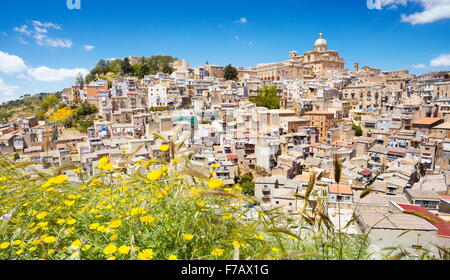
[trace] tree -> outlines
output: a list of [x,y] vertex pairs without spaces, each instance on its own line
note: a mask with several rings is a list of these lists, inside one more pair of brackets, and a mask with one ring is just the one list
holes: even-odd
[[352,127],[352,128],[355,132],[355,136],[360,137],[358,136],[362,136],[363,132],[361,127],[357,125],[353,124]]
[[138,67],[136,68],[135,69],[134,75],[139,77],[141,79],[145,78],[143,77],[150,74],[150,66],[146,63],[142,63],[144,64],[140,64],[134,65]]
[[243,188],[243,193],[250,196],[254,196],[255,192],[255,188],[254,177],[252,173],[247,173],[244,175],[239,177],[238,181],[239,185]]
[[84,87],[85,83],[85,81],[84,77],[82,73],[78,73],[77,77],[76,78],[76,85],[81,88]]
[[171,74],[175,71],[174,70],[172,67],[171,68],[169,64],[165,64],[162,69],[162,72],[167,74]]
[[41,110],[43,111],[47,111],[58,104],[59,103],[59,99],[54,95],[50,95],[46,97],[40,105]]
[[127,75],[133,72],[133,68],[130,62],[130,60],[127,56],[122,62],[122,72]]
[[111,61],[109,65],[109,71],[113,73],[118,74],[122,71],[122,61],[121,59],[117,59],[112,61]]
[[226,66],[224,70],[224,78],[227,80],[233,80],[237,79],[238,75],[238,73],[237,69],[230,64]]
[[0,109],[0,121],[7,122],[12,115],[12,113],[4,109]]
[[260,89],[256,98],[251,98],[251,101],[260,107],[265,107],[269,109],[279,109],[280,107],[280,99],[277,94],[277,89],[275,86],[267,87],[269,86],[264,86],[264,87]]
[[96,77],[96,75],[92,73],[89,73],[86,77],[86,78],[85,80],[86,84],[88,84],[93,81],[95,81]]

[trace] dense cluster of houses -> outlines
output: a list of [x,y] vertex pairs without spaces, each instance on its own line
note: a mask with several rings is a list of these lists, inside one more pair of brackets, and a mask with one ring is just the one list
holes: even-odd
[[[127,168],[124,158],[132,153],[134,162],[162,156],[158,147],[164,143],[151,132],[156,132],[169,139],[173,139],[179,135],[186,138],[185,145],[194,151],[193,162],[199,166],[205,166],[215,163],[221,165],[215,175],[226,184],[234,184],[238,171],[255,175],[255,196],[263,207],[281,209],[294,217],[306,202],[310,209],[319,197],[326,197],[330,216],[337,225],[339,219],[356,219],[351,230],[357,233],[369,232],[375,246],[384,247],[402,245],[412,251],[424,249],[435,250],[433,245],[450,247],[450,71],[432,72],[419,76],[412,75],[407,71],[384,71],[355,64],[353,71],[341,69],[321,70],[321,75],[301,78],[260,79],[257,69],[239,68],[239,80],[228,81],[223,78],[223,67],[207,65],[191,69],[186,61],[176,61],[174,73],[150,75],[142,79],[127,77],[113,81],[98,80],[83,86],[76,85],[63,91],[62,100],[69,105],[88,103],[97,107],[99,117],[86,133],[66,129],[32,117],[15,120],[0,125],[0,152],[14,155],[17,161],[35,161],[45,163],[41,168],[71,164],[82,167],[84,173],[93,175],[99,159],[108,155],[115,168]],[[265,86],[275,86],[280,100],[280,109],[258,107],[250,101]],[[305,202],[298,198],[299,193],[305,192],[311,176],[315,176],[314,194]],[[333,162],[336,156],[342,164],[342,174],[339,184],[335,183]],[[429,217],[434,223],[404,211],[415,211]],[[66,171],[71,180],[78,180],[78,173]],[[361,198],[360,194],[367,189],[371,189],[371,193]]]

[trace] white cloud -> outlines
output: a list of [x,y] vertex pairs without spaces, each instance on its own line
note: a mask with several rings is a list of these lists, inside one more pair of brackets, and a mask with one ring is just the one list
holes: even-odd
[[44,66],[42,66],[35,68],[26,65],[22,58],[17,56],[6,53],[0,51],[0,73],[9,74],[17,74],[17,77],[23,79],[32,79],[37,81],[48,82],[62,81],[69,78],[74,78],[80,73],[86,75],[90,72],[83,68],[66,69],[66,68],[55,69]]
[[434,67],[441,66],[450,66],[450,54],[442,54],[436,58],[431,60],[430,65],[430,66]]
[[[12,30],[27,36],[32,37],[36,40],[36,44],[43,46],[70,48],[73,46],[73,42],[69,39],[51,38],[48,34],[50,29],[56,30],[60,30],[62,29],[61,25],[49,22],[43,23],[39,21],[33,20],[35,21],[31,21],[32,26],[32,30],[30,30],[28,25],[26,24],[21,27],[16,27]],[[25,40],[21,39],[22,43]]]
[[94,49],[94,46],[90,45],[85,45],[84,48],[86,51],[90,51]]
[[37,39],[36,43],[41,46],[59,47],[66,48],[71,48],[73,44],[73,42],[69,39],[57,39],[47,38],[47,36],[43,35],[38,39],[39,38],[35,38]]
[[13,55],[0,51],[0,73],[9,74],[14,74],[26,71],[27,67],[24,62],[20,57]]
[[0,99],[3,99],[4,96],[11,96],[15,94],[17,89],[19,89],[19,87],[17,86],[12,86],[6,85],[2,79],[0,77]]
[[239,40],[240,38],[237,34],[235,37],[236,40]]
[[68,78],[75,78],[81,72],[85,77],[90,72],[87,70],[82,68],[68,69],[62,68],[58,69],[54,69],[44,66],[34,68],[30,68],[27,73],[33,78],[38,81],[49,82],[62,81]]
[[24,45],[28,44],[28,41],[25,40],[21,37],[18,38],[19,43],[24,44]]
[[247,18],[243,17],[238,20],[234,22],[236,23],[245,24],[248,22]]
[[48,33],[48,30],[45,28],[41,28],[37,26],[34,27],[36,28],[34,28],[37,33]]
[[45,23],[43,23],[39,21],[34,20],[33,22],[32,20],[32,24],[35,26],[48,28],[52,28],[58,30],[62,29],[61,28],[61,25],[60,25],[53,23],[49,22]]
[[414,25],[418,24],[422,24],[431,23],[439,20],[446,19],[450,18],[450,0],[380,0],[381,7],[395,8],[399,5],[417,4],[421,6],[423,10],[409,15],[401,14],[401,22],[408,22]]
[[421,69],[426,68],[426,65],[422,64],[416,64],[411,66],[416,69]]
[[22,27],[15,27],[12,29],[16,32],[24,34],[30,36],[32,33],[33,32],[29,30],[27,25],[23,25]]

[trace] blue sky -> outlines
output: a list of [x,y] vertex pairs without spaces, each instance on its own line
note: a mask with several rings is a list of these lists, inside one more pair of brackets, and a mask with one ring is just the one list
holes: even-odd
[[432,71],[450,69],[450,0],[381,0],[381,9],[369,9],[365,0],[260,0],[168,1],[134,0],[121,1],[113,0],[81,0],[81,10],[68,10],[65,0],[16,0],[0,2],[0,102],[25,94],[60,90],[71,85],[77,72],[91,69],[100,58],[121,58],[128,56],[170,55],[188,60],[192,66],[202,65],[207,59],[212,64],[224,65],[230,63],[236,66],[254,66],[258,63],[281,61],[287,58],[289,51],[296,50],[302,53],[311,49],[314,42],[320,32],[324,33],[330,48],[338,51],[345,60],[347,68],[352,69],[354,62],[386,70],[407,69],[416,74]]

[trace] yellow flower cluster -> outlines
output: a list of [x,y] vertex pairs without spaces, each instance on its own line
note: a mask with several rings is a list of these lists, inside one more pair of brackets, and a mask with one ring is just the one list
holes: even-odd
[[102,158],[101,158],[98,163],[97,168],[106,171],[111,171],[112,169],[112,163],[109,162],[109,157],[107,156]]
[[64,183],[70,179],[66,176],[64,175],[61,175],[51,178],[44,183],[41,187],[41,188],[45,190],[50,191],[52,186],[55,185],[59,185]]

